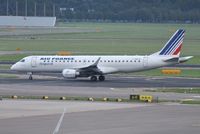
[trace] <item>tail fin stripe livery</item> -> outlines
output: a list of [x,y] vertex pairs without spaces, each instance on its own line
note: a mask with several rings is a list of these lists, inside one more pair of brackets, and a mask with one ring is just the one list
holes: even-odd
[[167,54],[171,49],[171,48],[175,47],[180,40],[183,34],[184,33],[180,33],[180,35],[178,35],[178,36],[167,49],[164,54]]
[[176,50],[173,54],[173,55],[177,55],[180,51],[182,46],[182,43]]
[[182,31],[176,31],[176,33],[171,37],[162,50],[160,54],[163,55],[166,51],[172,44],[173,41],[174,43],[174,41],[180,33]]
[[173,50],[168,54],[174,54],[178,48],[182,45],[183,41],[183,39],[176,45],[177,46],[173,48]]
[[166,44],[159,54],[160,55],[168,55],[175,51],[176,51],[177,47],[178,49],[180,45],[181,44],[183,43],[179,43],[183,41],[184,35],[185,30],[179,29],[181,30],[177,30],[176,32],[170,39]]
[[181,45],[182,44],[184,36],[184,33],[179,39],[169,50],[166,54],[170,54],[172,52],[178,47],[179,47],[181,41]]
[[177,38],[171,45],[167,50],[165,53],[166,54],[171,51],[173,50],[183,37],[184,33],[183,35],[184,31],[181,33],[180,34]]

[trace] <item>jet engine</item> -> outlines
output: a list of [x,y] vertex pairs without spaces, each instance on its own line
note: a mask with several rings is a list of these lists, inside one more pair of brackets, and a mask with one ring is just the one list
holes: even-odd
[[63,77],[68,78],[76,78],[79,74],[80,73],[73,69],[64,69],[62,72]]

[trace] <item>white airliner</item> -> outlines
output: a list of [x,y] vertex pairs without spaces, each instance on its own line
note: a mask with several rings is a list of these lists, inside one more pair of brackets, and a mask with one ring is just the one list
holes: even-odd
[[97,78],[100,82],[105,80],[105,75],[114,73],[123,72],[135,72],[153,69],[169,65],[172,65],[180,63],[185,62],[194,56],[179,57],[184,37],[185,30],[179,28],[160,51],[150,55],[140,56],[127,56],[113,55],[103,56],[99,55],[93,56],[29,56],[24,58],[12,66],[11,69],[16,71],[25,72],[29,75],[29,79],[32,80],[32,74],[40,72],[51,72],[62,73],[63,77],[66,78],[89,77],[90,77],[91,81],[97,81]]

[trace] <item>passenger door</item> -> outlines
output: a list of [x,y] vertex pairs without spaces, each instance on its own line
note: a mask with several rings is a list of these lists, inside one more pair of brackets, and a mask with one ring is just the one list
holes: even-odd
[[36,67],[37,65],[37,57],[32,57],[31,61],[31,65],[32,67]]

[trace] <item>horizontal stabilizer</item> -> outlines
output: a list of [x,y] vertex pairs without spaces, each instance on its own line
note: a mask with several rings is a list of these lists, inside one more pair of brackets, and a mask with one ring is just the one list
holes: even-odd
[[165,62],[177,62],[178,64],[179,58],[180,57],[175,57],[171,58],[163,60]]
[[173,57],[168,59],[162,60],[165,62],[173,62],[182,63],[187,61],[192,58],[194,57],[192,56],[188,56],[186,57]]
[[179,63],[182,63],[187,61],[192,58],[194,57],[192,56],[188,56],[186,57],[180,57],[179,59]]

